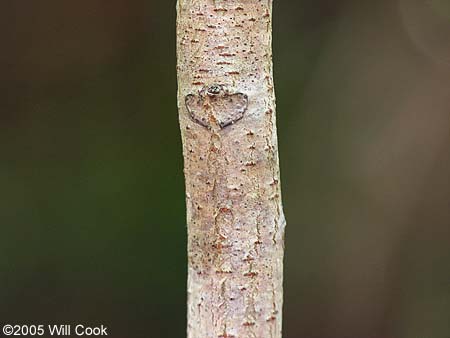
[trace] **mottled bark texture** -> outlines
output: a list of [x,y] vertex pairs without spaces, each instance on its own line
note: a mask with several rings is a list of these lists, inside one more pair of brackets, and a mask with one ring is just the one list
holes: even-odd
[[188,338],[247,338],[281,338],[283,244],[285,223],[281,202],[275,114],[275,101],[272,72],[271,29],[272,0],[178,0],[177,43],[178,65],[178,102],[184,154],[188,234]]

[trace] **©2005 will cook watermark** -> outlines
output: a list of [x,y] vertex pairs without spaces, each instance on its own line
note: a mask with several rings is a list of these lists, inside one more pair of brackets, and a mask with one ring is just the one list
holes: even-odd
[[18,325],[2,324],[2,332],[4,336],[20,336],[25,337],[40,336],[67,337],[67,338],[76,336],[80,337],[93,336],[108,336],[108,329],[105,325],[91,326],[82,324],[46,325]]

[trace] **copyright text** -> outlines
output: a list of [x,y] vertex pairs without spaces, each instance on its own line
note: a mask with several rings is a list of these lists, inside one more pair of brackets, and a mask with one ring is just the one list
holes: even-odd
[[6,324],[2,326],[2,333],[6,336],[40,336],[47,335],[55,337],[85,336],[108,336],[108,329],[105,325],[95,326],[91,326],[80,324],[72,325],[68,324],[60,325],[14,325]]

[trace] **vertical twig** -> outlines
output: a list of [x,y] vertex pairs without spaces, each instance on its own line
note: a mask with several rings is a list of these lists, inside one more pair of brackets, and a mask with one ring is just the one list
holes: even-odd
[[281,338],[282,308],[282,277],[285,222],[281,202],[275,114],[275,100],[272,71],[271,26],[272,0],[179,0],[177,10],[178,98],[185,167],[188,238],[188,338],[224,338],[229,337]]

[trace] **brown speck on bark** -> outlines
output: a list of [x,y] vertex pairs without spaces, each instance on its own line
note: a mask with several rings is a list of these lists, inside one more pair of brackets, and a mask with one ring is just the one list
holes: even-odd
[[272,316],[267,319],[268,322],[276,320],[276,317],[274,316]]
[[231,335],[224,333],[226,334],[219,335],[218,338],[237,338],[233,335]]
[[220,53],[219,56],[226,57],[233,57],[237,55],[234,53]]
[[188,232],[188,338],[281,338],[282,319],[283,243],[285,224],[281,201],[275,107],[272,70],[271,24],[272,0],[177,0],[177,60],[179,116],[183,146]]
[[249,277],[254,277],[258,275],[258,273],[256,272],[248,272],[244,274],[244,276]]

